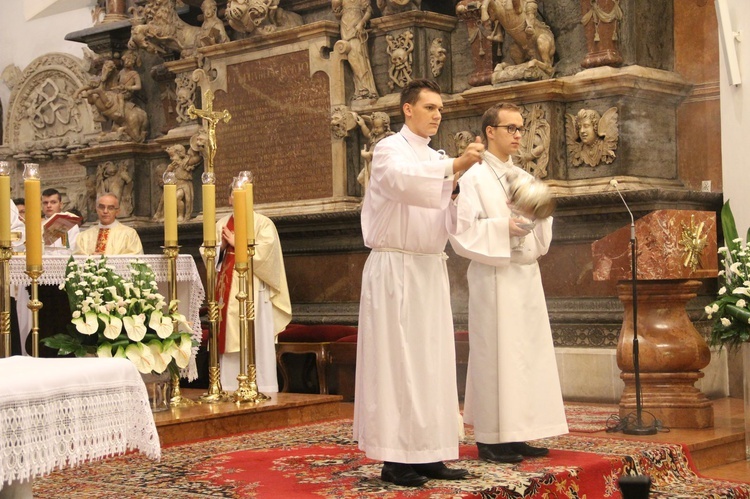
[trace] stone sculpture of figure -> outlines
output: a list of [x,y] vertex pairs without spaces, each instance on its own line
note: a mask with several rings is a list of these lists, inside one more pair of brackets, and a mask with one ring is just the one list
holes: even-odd
[[402,88],[412,80],[413,62],[413,56],[414,44],[413,42],[414,34],[408,30],[395,37],[390,34],[386,35],[387,51],[390,57],[389,80],[388,84],[390,89],[393,90],[397,87]]
[[[170,159],[170,163],[167,166],[166,171],[175,173],[176,183],[177,213],[177,221],[185,221],[190,219],[193,209],[194,194],[193,185],[193,171],[202,159],[200,152],[192,147],[186,149],[182,144],[175,144],[165,149]],[[164,200],[162,192],[162,196],[153,219],[159,221],[163,220],[164,212],[163,204]],[[163,179],[159,181],[163,188]]]
[[120,201],[120,215],[126,217],[131,216],[133,212],[133,203],[132,194],[134,185],[132,176],[128,169],[128,164],[125,160],[117,163],[111,161],[107,161],[98,166],[97,172],[97,187],[96,185],[97,197],[106,194],[114,194]]
[[383,16],[385,16],[407,11],[412,10],[421,10],[421,0],[377,0],[377,6],[380,10]]
[[455,157],[460,157],[463,153],[470,143],[474,142],[477,135],[469,131],[463,131],[458,132],[453,135],[454,145],[455,143],[456,152]]
[[303,25],[303,20],[300,15],[278,7],[280,0],[228,0],[225,16],[230,26],[238,32],[251,34],[255,32],[264,33],[270,33],[280,30]]
[[201,28],[182,21],[177,12],[175,0],[152,0],[144,6],[139,6],[133,9],[131,36],[127,46],[131,49],[142,49],[155,54],[164,55],[168,52],[178,52],[184,57],[194,54],[196,49]]
[[388,114],[383,112],[375,112],[371,115],[354,115],[356,122],[365,138],[367,139],[367,143],[361,151],[361,155],[364,165],[357,178],[358,182],[362,185],[365,193],[369,185],[371,166],[371,162],[375,145],[382,139],[395,133],[390,128],[390,118]]
[[610,164],[614,161],[619,136],[618,125],[618,112],[615,106],[606,111],[600,116],[598,112],[594,110],[581,109],[576,116],[568,114],[566,121],[566,137],[568,154],[573,166],[578,166],[585,164],[594,167],[602,163]]
[[524,122],[527,123],[528,132],[523,135],[517,156],[513,158],[519,166],[537,178],[544,178],[548,175],[547,166],[549,162],[549,153],[551,136],[550,133],[550,124],[545,118],[545,113],[543,108],[536,104],[529,113],[524,113]]
[[201,47],[219,44],[229,42],[230,40],[226,33],[223,21],[218,17],[217,13],[218,9],[215,0],[203,0],[201,7],[204,19],[200,29],[196,46]]
[[437,78],[442,72],[445,62],[447,59],[447,51],[443,45],[443,42],[441,38],[435,38],[430,45],[430,58],[429,58],[431,73],[434,78]]
[[367,43],[368,35],[365,28],[372,15],[372,9],[369,0],[332,0],[332,11],[340,21],[341,39],[335,46],[336,50],[346,55],[354,77],[354,99],[377,99],[378,97],[370,62]]
[[[550,29],[538,16],[538,0],[482,0],[481,9],[481,21],[491,21],[493,25],[493,31],[489,38],[498,43],[503,43],[505,33],[511,37],[507,54],[507,58],[516,66],[524,65],[528,66],[523,71],[524,79],[537,79],[550,78],[554,72],[555,39]],[[495,71],[502,71],[511,64],[503,62]],[[519,71],[515,70],[511,77],[518,76]]]
[[74,97],[81,97],[96,108],[103,118],[111,121],[113,125],[113,131],[120,135],[126,135],[136,142],[143,142],[146,138],[148,126],[148,118],[145,111],[131,101],[132,92],[141,88],[141,82],[133,66],[136,60],[129,55],[123,62],[132,66],[126,67],[118,74],[115,62],[110,59],[104,62],[100,77],[83,86],[75,92]]

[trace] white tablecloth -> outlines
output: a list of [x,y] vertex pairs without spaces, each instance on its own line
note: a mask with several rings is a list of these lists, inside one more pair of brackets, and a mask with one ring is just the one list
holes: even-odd
[[[193,337],[199,344],[202,336],[199,312],[205,297],[205,292],[193,257],[189,255],[177,255],[177,297],[180,301],[179,310],[191,324]],[[17,309],[22,349],[31,326],[30,313],[27,307],[28,295],[21,291],[31,282],[25,273],[26,267],[25,256],[15,256],[10,259],[11,286],[16,289]],[[107,256],[108,264],[112,266],[118,274],[126,278],[130,278],[130,262],[137,258],[151,266],[154,271],[161,295],[168,296],[167,258],[162,254],[141,255]],[[63,283],[69,255],[44,255],[43,260],[44,273],[39,278],[39,285],[59,285]],[[184,375],[190,380],[197,378],[197,371],[193,360]],[[85,261],[88,256],[75,256],[76,261]],[[198,347],[193,348],[194,358]]]
[[145,386],[139,373],[133,364],[127,359],[71,358],[49,359],[15,356],[0,359],[0,468],[0,488],[14,481],[26,481],[62,468],[135,450],[139,450],[154,460],[160,459],[161,449]]

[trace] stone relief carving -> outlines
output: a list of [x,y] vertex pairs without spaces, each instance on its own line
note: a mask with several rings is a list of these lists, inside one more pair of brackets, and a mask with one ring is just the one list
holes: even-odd
[[359,152],[363,161],[363,167],[358,175],[357,180],[363,187],[363,194],[368,189],[370,180],[371,164],[374,148],[377,143],[384,138],[394,134],[390,127],[390,118],[388,114],[383,112],[375,112],[370,115],[362,115],[354,114],[355,122],[359,127],[362,134],[367,141],[364,148]]
[[595,167],[601,164],[611,164],[616,157],[615,152],[617,148],[619,135],[618,111],[616,107],[611,107],[601,115],[596,110],[581,109],[576,115],[566,114],[566,136],[568,156],[573,166],[580,166],[584,164]]
[[134,186],[133,177],[130,166],[131,162],[127,160],[122,160],[118,161],[106,161],[98,165],[96,176],[96,190],[97,196],[107,193],[115,194],[120,202],[120,214],[125,217],[132,216],[134,207],[133,200],[133,190]]
[[4,139],[16,159],[22,160],[55,158],[62,159],[72,152],[85,146],[88,136],[99,130],[92,112],[86,104],[78,102],[75,97],[76,90],[87,80],[81,60],[70,55],[51,53],[36,59],[23,71],[12,65],[3,70],[2,79],[11,90]]
[[[176,179],[177,221],[186,221],[190,219],[192,214],[194,201],[193,172],[204,158],[200,149],[200,133],[205,139],[205,131],[200,131],[191,138],[189,149],[181,144],[175,144],[165,148],[170,160],[164,171],[174,173]],[[154,221],[164,221],[163,179],[159,177],[159,184],[162,188],[162,195],[153,218]]]
[[380,10],[383,16],[384,16],[412,10],[421,10],[421,0],[377,0],[377,6]]
[[201,7],[204,19],[200,28],[197,43],[197,47],[204,47],[228,42],[230,40],[226,33],[223,22],[217,15],[218,10],[215,0],[203,0]]
[[368,34],[365,27],[372,15],[372,10],[369,0],[332,0],[332,10],[336,17],[340,19],[341,40],[337,41],[334,47],[338,52],[345,55],[352,70],[354,82],[354,91],[353,100],[364,99],[377,99],[378,96],[371,67],[367,44]]
[[175,79],[176,88],[175,97],[176,122],[183,124],[193,121],[188,112],[188,109],[195,104],[195,100],[197,84],[190,74],[184,73],[177,75]]
[[464,130],[456,133],[452,136],[455,149],[455,153],[454,157],[460,157],[463,153],[470,143],[474,142],[476,136],[473,132]]
[[279,0],[229,0],[225,16],[230,26],[238,32],[250,34],[257,32],[261,34],[268,34],[276,31],[303,25],[303,20],[300,15],[283,9],[279,7]]
[[386,35],[387,51],[390,59],[388,87],[393,91],[397,87],[402,88],[412,80],[413,63],[414,35],[412,31],[407,30],[395,37],[390,34]]
[[131,36],[127,46],[131,49],[141,49],[154,54],[164,55],[171,51],[180,53],[183,58],[194,54],[201,31],[199,26],[193,26],[181,20],[177,14],[176,5],[176,0],[148,0],[146,4],[137,6],[132,9],[133,15],[132,19]]
[[118,73],[115,61],[110,59],[104,61],[100,76],[92,78],[88,83],[82,86],[75,92],[74,97],[84,99],[98,111],[102,119],[109,122],[111,126],[110,132],[102,135],[101,140],[131,140],[137,142],[145,141],[148,130],[148,118],[146,112],[132,101],[133,93],[141,89],[141,80],[134,66],[138,60],[137,54],[127,50],[122,59],[125,66]]
[[538,17],[538,0],[483,0],[481,6],[481,21],[491,21],[494,30],[489,38],[502,45],[506,35],[510,36],[505,60],[494,69],[492,80],[493,84],[512,80],[535,80],[551,78],[554,73],[555,40],[550,28]]
[[447,59],[447,51],[443,46],[443,42],[442,38],[435,38],[431,43],[429,52],[430,56],[429,62],[432,76],[436,78],[441,74]]
[[341,105],[339,106],[334,106],[331,113],[330,123],[329,123],[332,135],[339,140],[346,138],[350,130],[356,127],[356,123],[355,114],[346,106]]
[[585,26],[593,22],[594,30],[594,41],[601,41],[599,30],[600,24],[613,24],[613,28],[611,38],[612,41],[617,41],[619,38],[619,24],[623,18],[623,13],[618,0],[612,0],[613,5],[610,11],[606,12],[595,0],[590,1],[591,6],[590,10],[583,15],[581,23]]
[[492,41],[489,37],[492,32],[491,23],[481,21],[481,2],[477,0],[460,0],[456,6],[456,16],[466,23],[468,39],[471,49],[471,54],[474,65],[474,71],[469,78],[469,85],[474,86],[480,86],[490,84],[493,70],[498,60],[498,56],[493,49]]
[[[584,26],[588,52],[581,65],[586,68],[606,65],[619,66],[624,62],[619,50],[619,37],[620,25],[624,16],[620,4],[620,0],[590,0],[589,10],[583,14],[581,22]],[[586,9],[584,1],[581,8]]]
[[523,135],[516,159],[517,165],[537,178],[543,178],[547,177],[548,173],[547,167],[549,162],[549,155],[551,135],[550,134],[550,125],[545,116],[545,112],[541,105],[535,105],[529,109],[524,109],[522,114],[528,131]]

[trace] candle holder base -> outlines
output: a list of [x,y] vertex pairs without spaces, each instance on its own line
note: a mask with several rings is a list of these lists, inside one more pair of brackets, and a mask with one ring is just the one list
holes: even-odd
[[230,401],[233,400],[232,396],[223,390],[220,381],[220,369],[217,367],[209,367],[209,385],[208,392],[199,397],[199,403],[210,404]]
[[267,395],[263,394],[258,391],[256,383],[250,380],[250,378],[246,375],[241,374],[237,377],[239,384],[238,390],[233,394],[234,402],[238,405],[245,403],[259,403],[271,399]]
[[173,373],[171,379],[172,392],[172,396],[169,403],[170,407],[180,408],[181,407],[190,407],[196,405],[196,402],[181,395],[179,380],[179,375]]

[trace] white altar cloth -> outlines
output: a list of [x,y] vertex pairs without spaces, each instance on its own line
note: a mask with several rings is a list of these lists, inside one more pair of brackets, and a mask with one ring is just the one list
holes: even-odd
[[[176,263],[177,273],[177,297],[180,302],[178,308],[191,325],[193,339],[200,345],[202,334],[200,319],[200,308],[204,302],[205,292],[193,257],[189,255],[178,255]],[[30,283],[30,278],[25,274],[26,266],[25,256],[13,256],[10,261],[11,286],[18,290],[16,294],[18,315],[22,349],[24,348],[26,339],[31,327],[31,311],[27,308],[28,294],[23,291]],[[160,292],[163,296],[168,297],[168,262],[164,255],[155,254],[135,255],[107,256],[107,262],[120,276],[130,278],[130,262],[138,259],[150,265],[154,272]],[[65,278],[65,271],[70,255],[43,255],[43,272],[38,281],[40,285],[61,285]],[[187,371],[183,371],[182,375],[193,381],[198,375],[194,360],[199,346],[194,346],[192,359]],[[89,256],[73,256],[77,262],[84,262]]]
[[159,439],[148,399],[147,391],[140,374],[130,360],[115,358],[57,358],[51,359],[14,356],[0,359],[0,472],[0,489],[13,482],[24,482],[59,469],[135,450],[139,450],[152,459],[160,459],[161,451]]

